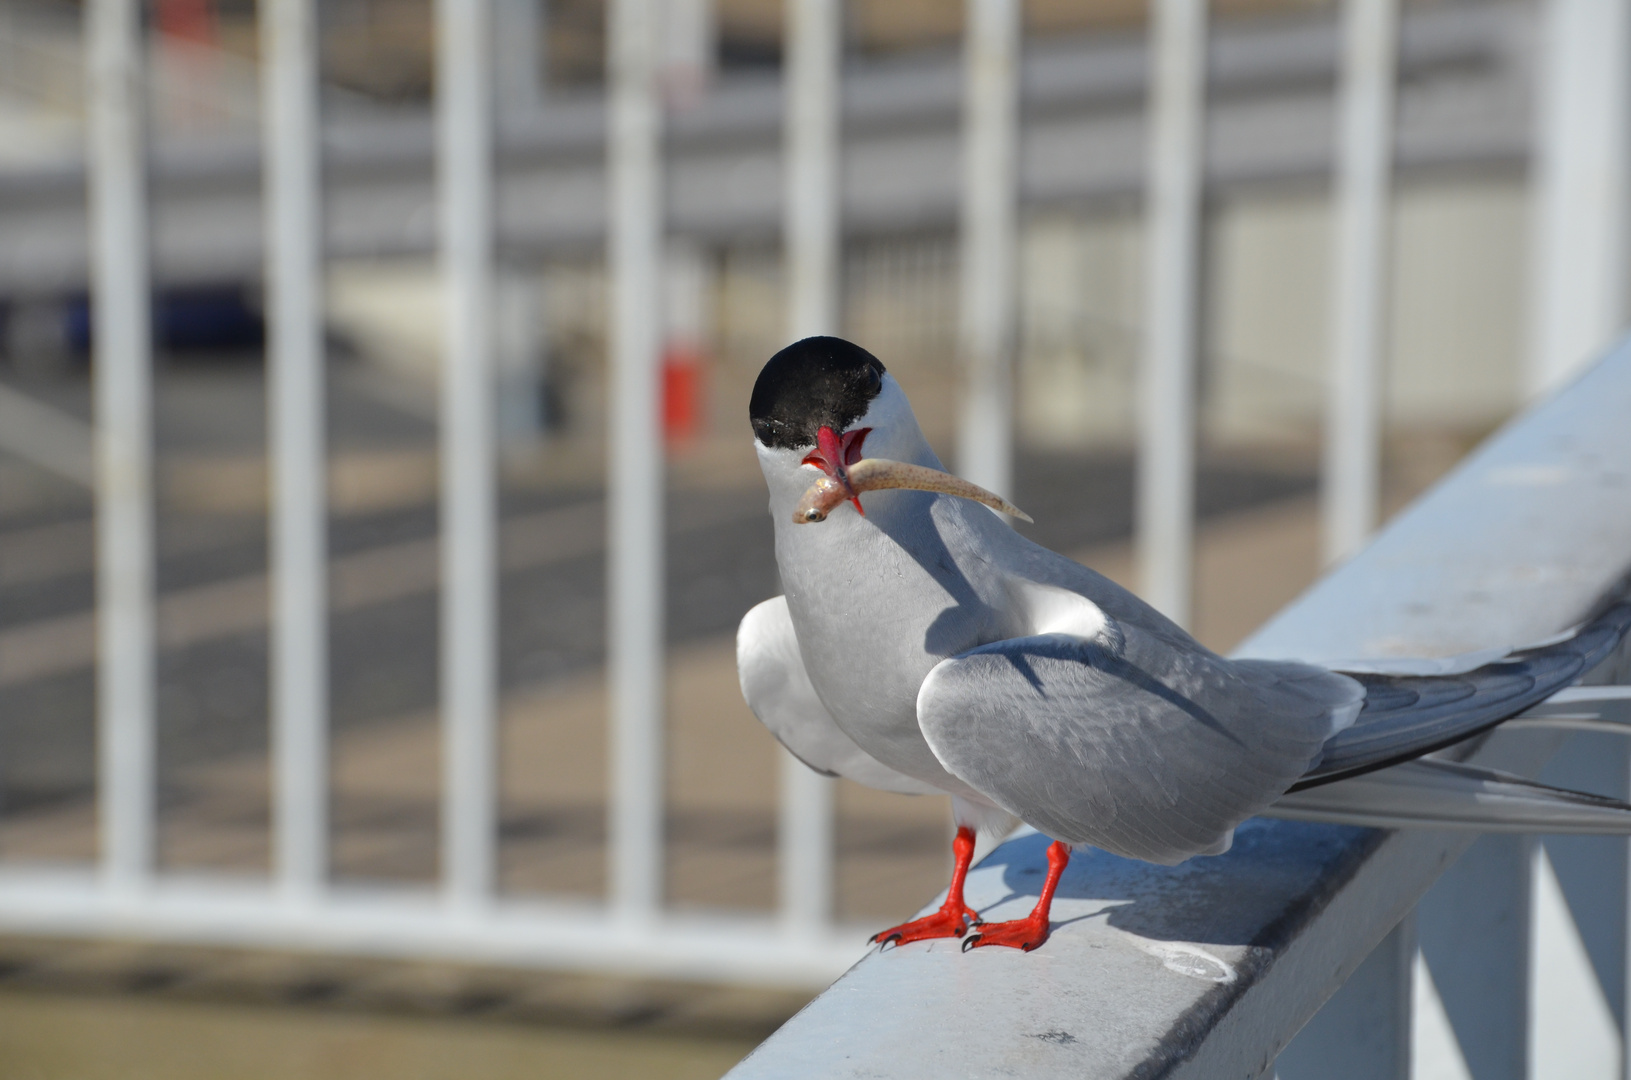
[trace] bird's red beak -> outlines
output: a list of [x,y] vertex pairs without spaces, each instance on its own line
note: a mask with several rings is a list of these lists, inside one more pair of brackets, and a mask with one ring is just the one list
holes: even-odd
[[848,475],[848,467],[861,459],[864,441],[871,428],[856,429],[839,435],[827,426],[821,426],[817,434],[817,449],[806,456],[801,463],[821,468],[835,483],[840,485],[859,513],[864,514],[858,495],[851,484]]

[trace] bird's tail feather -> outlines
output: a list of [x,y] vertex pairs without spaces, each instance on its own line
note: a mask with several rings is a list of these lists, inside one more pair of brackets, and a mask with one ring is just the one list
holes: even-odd
[[1503,772],[1457,762],[1423,759],[1285,795],[1265,813],[1267,817],[1386,828],[1468,829],[1483,832],[1573,834],[1631,834],[1631,804],[1613,799],[1549,786]]
[[1631,685],[1592,685],[1565,688],[1539,704],[1502,724],[1502,730],[1586,731],[1631,736]]
[[1416,758],[1475,736],[1549,698],[1603,661],[1631,629],[1631,602],[1614,605],[1571,634],[1509,653],[1467,670],[1452,670],[1450,674],[1412,675],[1356,670],[1348,673],[1365,687],[1364,705],[1354,722],[1327,742],[1321,759],[1292,790],[1298,791],[1344,780]]

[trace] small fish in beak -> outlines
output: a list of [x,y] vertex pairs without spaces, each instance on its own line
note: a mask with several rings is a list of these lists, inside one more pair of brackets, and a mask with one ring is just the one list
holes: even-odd
[[1000,512],[1031,523],[1033,519],[1006,500],[968,481],[945,472],[923,466],[878,458],[866,458],[846,464],[842,471],[834,470],[818,478],[801,498],[793,514],[794,523],[814,523],[824,521],[833,509],[846,500],[854,500],[859,511],[859,495],[868,490],[906,489],[948,494],[972,500]]
[[[838,435],[830,426],[819,427],[817,438],[817,448],[803,459],[802,464],[820,468],[825,475],[816,483],[826,485],[822,490],[833,498],[827,510],[846,499],[853,503],[858,513],[865,514],[858,497],[859,493],[850,483],[848,469],[860,460],[865,439],[872,428],[861,428]],[[821,517],[807,520],[822,520],[826,515],[825,511]]]

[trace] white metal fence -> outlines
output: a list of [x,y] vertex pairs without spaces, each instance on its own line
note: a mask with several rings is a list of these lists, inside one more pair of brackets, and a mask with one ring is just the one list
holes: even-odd
[[[0,924],[16,929],[436,955],[689,976],[816,981],[838,974],[858,953],[857,938],[831,926],[833,807],[829,783],[790,763],[782,778],[779,919],[702,921],[663,910],[662,459],[658,361],[664,165],[657,29],[662,0],[613,0],[609,7],[607,116],[610,308],[610,901],[605,907],[505,900],[495,896],[496,534],[493,381],[494,184],[491,0],[437,2],[440,246],[448,312],[441,393],[443,826],[441,895],[343,890],[328,882],[325,541],[319,151],[314,0],[263,0],[262,31],[272,481],[274,880],[264,888],[179,879],[155,872],[154,554],[148,257],[139,0],[87,0],[97,451],[100,874],[89,876],[0,866]],[[1141,371],[1138,530],[1145,595],[1177,619],[1187,619],[1193,544],[1195,384],[1207,130],[1206,0],[1153,0],[1149,45],[1146,333]],[[1548,0],[1537,157],[1534,386],[1551,385],[1620,329],[1626,269],[1623,221],[1631,126],[1623,122],[1631,50],[1621,4]],[[1353,553],[1375,524],[1397,1],[1346,0],[1336,165],[1335,326],[1326,457],[1326,553]],[[1016,337],[1016,234],[1021,168],[1019,0],[969,0],[965,60],[961,339],[969,376],[958,468],[988,488],[1011,489],[1012,374]],[[837,0],[788,0],[784,177],[790,337],[836,329],[843,184],[840,165],[841,5]]]

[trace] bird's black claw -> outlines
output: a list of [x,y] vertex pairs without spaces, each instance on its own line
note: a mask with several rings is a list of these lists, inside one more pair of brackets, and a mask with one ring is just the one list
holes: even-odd
[[976,946],[983,935],[976,933],[972,933],[962,941],[961,951],[965,953]]

